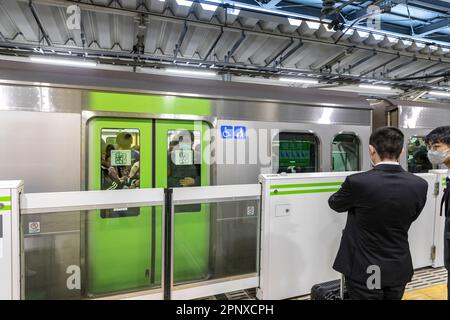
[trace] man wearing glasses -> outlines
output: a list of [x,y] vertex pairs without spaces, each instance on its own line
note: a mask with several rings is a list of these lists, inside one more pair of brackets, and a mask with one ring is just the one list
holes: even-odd
[[[449,169],[446,181],[446,186],[441,204],[441,215],[444,206],[445,211],[444,211],[446,219],[445,221],[444,242],[444,260],[445,266],[448,272],[448,278],[450,278],[450,210],[449,206],[450,194],[450,126],[442,126],[433,130],[424,138],[428,148],[428,158],[432,164],[441,166],[443,165]],[[448,298],[450,301],[450,292],[449,279],[448,280],[447,288],[448,290]]]

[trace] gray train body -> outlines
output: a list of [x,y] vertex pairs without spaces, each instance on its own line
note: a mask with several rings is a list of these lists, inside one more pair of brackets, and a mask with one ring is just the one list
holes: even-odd
[[[211,142],[213,163],[211,167],[212,185],[257,183],[259,173],[278,172],[280,132],[314,135],[317,143],[316,171],[332,171],[332,147],[335,137],[341,134],[352,134],[360,142],[358,148],[359,170],[370,169],[370,161],[367,153],[369,136],[374,127],[390,124],[399,126],[405,133],[405,149],[411,137],[423,136],[436,126],[450,123],[450,114],[442,104],[421,104],[405,101],[368,100],[357,95],[323,90],[258,85],[154,76],[129,76],[123,73],[104,71],[89,77],[75,71],[69,78],[57,68],[45,73],[40,70],[26,70],[22,68],[18,72],[10,73],[7,81],[0,85],[0,151],[0,180],[21,179],[25,181],[25,192],[52,192],[86,190],[86,143],[89,127],[85,121],[94,113],[89,108],[87,97],[90,91],[125,92],[144,94],[205,98],[212,108],[208,118],[186,115],[186,119],[207,121],[216,134]],[[49,226],[47,235],[26,237],[24,249],[28,255],[26,277],[33,281],[33,273],[45,274],[54,288],[46,297],[76,297],[78,293],[65,291],[65,265],[75,264],[80,260],[82,229],[80,214],[69,215],[55,227]],[[236,265],[241,257],[256,254],[258,218],[242,224],[242,219],[246,218],[248,208],[255,202],[216,205],[211,244],[216,248],[211,260],[217,276],[229,274],[227,266]],[[244,126],[249,134],[256,133],[258,146],[256,159],[251,144],[241,140],[224,141],[219,133],[222,126]],[[242,267],[241,274],[255,271],[258,261]],[[154,117],[184,119],[182,115],[163,114]],[[132,113],[114,113],[115,117],[134,118]],[[403,166],[408,167],[408,154],[403,154],[401,161]],[[236,244],[248,241],[254,244],[239,249]],[[0,65],[0,71],[16,66],[4,66]],[[236,158],[245,153],[243,162]],[[47,283],[35,283],[44,287]],[[46,217],[41,217],[44,226]]]

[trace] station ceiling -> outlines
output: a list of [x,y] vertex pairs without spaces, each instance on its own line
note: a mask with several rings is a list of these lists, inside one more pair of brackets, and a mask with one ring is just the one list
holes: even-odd
[[[364,82],[390,85],[401,89],[409,97],[426,95],[427,90],[447,89],[450,72],[450,1],[431,0],[427,1],[405,0],[379,1],[336,1],[328,13],[324,9],[322,0],[264,0],[260,2],[252,0],[229,1],[225,0],[84,0],[1,0],[0,5],[0,54],[12,57],[27,57],[41,55],[75,56],[79,58],[95,60],[102,64],[131,66],[158,69],[171,66],[212,69],[224,75],[270,78],[283,76],[316,78],[324,85],[343,85]],[[74,18],[73,4],[80,9],[80,26]]]

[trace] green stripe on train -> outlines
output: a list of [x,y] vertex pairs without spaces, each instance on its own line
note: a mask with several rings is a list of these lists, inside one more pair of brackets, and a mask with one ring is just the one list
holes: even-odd
[[273,185],[272,184],[271,189],[290,188],[300,188],[313,187],[332,186],[341,186],[343,182],[325,182],[321,183],[315,183],[295,184],[289,184],[277,185]]
[[154,114],[184,114],[204,116],[211,116],[211,100],[198,98],[182,97],[159,95],[130,94],[124,93],[96,92],[88,92],[88,104],[87,109],[95,111],[118,112],[130,112]]
[[326,188],[322,189],[317,189],[299,190],[279,191],[275,191],[270,193],[271,196],[282,195],[302,194],[315,193],[334,192],[338,191],[340,189],[338,188]]
[[6,203],[6,201],[10,202],[11,200],[11,196],[0,196],[0,201],[5,201]]
[[6,206],[0,208],[0,211],[10,211],[11,210],[11,206],[10,205],[6,205]]

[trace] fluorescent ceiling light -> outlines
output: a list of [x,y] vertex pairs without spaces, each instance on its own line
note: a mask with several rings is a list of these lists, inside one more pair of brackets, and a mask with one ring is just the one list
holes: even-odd
[[353,35],[355,31],[354,29],[345,29],[344,32],[345,30],[345,35]]
[[424,43],[416,42],[415,41],[415,45],[420,48],[424,48],[426,45]]
[[431,50],[438,50],[439,48],[439,47],[432,45],[430,45],[429,48]]
[[429,91],[428,94],[430,95],[437,96],[450,97],[450,92],[442,91]]
[[278,79],[280,80],[279,81],[285,82],[296,83],[313,84],[318,84],[318,80],[307,79],[293,78],[286,77],[282,77]]
[[391,89],[391,87],[385,86],[381,86],[366,84],[359,84],[359,86],[357,87],[366,89],[379,90],[390,91]]
[[167,71],[165,72],[176,74],[184,75],[201,76],[209,77],[216,76],[216,73],[212,71],[195,70],[179,69],[173,68],[169,68],[165,70]]
[[217,7],[218,6],[202,3],[200,3],[201,6],[203,10],[208,11],[214,11],[212,12],[216,11]]
[[[220,3],[233,5],[231,6],[242,9],[247,9],[262,12],[274,14],[281,16],[296,18],[304,19],[308,19],[315,18],[310,16],[302,14],[294,13],[286,11],[274,9],[270,9],[264,8],[258,5],[245,4],[245,3],[223,0],[224,1],[220,1]],[[331,22],[331,20],[329,19],[324,19],[323,22]]]
[[288,18],[288,21],[290,25],[296,26],[300,26],[302,21],[303,20],[298,19]]
[[412,45],[412,41],[408,40],[402,40],[402,41],[405,46],[408,46]]
[[365,38],[369,36],[369,32],[368,32],[357,30],[357,34],[360,36],[358,37]]
[[441,47],[441,49],[442,51],[448,53],[446,52],[450,52],[450,48],[445,48]]
[[185,6],[190,7],[193,3],[192,1],[182,0],[176,0],[176,3],[181,6]]
[[387,37],[388,41],[394,43],[396,43],[400,40],[398,38],[392,37]]
[[308,28],[313,29],[319,29],[319,28],[321,24],[322,23],[311,21],[306,21],[306,25],[307,23]]
[[92,61],[79,60],[71,59],[55,58],[51,57],[30,57],[30,61],[36,63],[48,64],[55,65],[65,66],[82,67],[94,67],[98,64],[97,63]]
[[376,34],[372,33],[372,37],[373,36],[375,40],[380,41],[384,39],[384,35],[378,34]]

